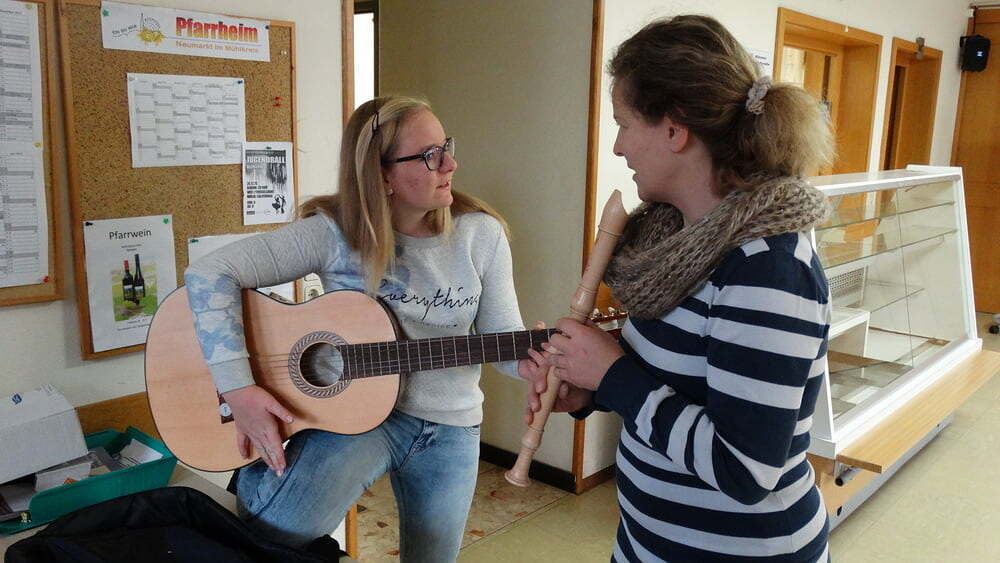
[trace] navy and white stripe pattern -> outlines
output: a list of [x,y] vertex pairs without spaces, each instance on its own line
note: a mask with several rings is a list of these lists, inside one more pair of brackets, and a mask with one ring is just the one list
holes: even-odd
[[613,561],[759,561],[804,562],[827,561],[827,515],[806,456],[814,407],[824,372],[830,309],[826,279],[806,234],[793,233],[753,240],[732,251],[700,290],[659,320],[630,320],[622,331],[622,344],[628,354],[611,366],[594,398],[599,408],[617,411],[624,421],[617,457],[619,499],[621,518]]

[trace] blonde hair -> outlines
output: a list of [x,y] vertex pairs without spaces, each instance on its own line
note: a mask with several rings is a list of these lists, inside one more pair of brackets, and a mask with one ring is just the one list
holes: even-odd
[[[395,255],[395,238],[392,222],[391,207],[382,172],[395,165],[391,160],[399,145],[401,131],[407,118],[422,111],[432,111],[427,101],[403,96],[387,96],[373,99],[359,106],[350,117],[344,131],[340,154],[338,186],[338,193],[311,198],[301,206],[299,214],[304,218],[321,212],[335,220],[351,248],[359,253],[366,275],[366,289],[371,293],[375,293],[385,273],[393,268]],[[430,211],[426,218],[428,227],[434,232],[448,234],[453,229],[452,216],[479,211],[489,214],[500,222],[509,235],[507,223],[492,207],[477,198],[452,190],[453,200],[451,207]]]
[[705,144],[711,154],[718,184],[723,192],[752,187],[760,176],[786,175],[802,177],[816,172],[819,167],[830,162],[833,156],[833,140],[829,120],[817,101],[801,87],[788,83],[772,84],[752,112],[747,106],[748,94],[761,77],[757,64],[726,28],[708,16],[683,15],[650,23],[619,46],[607,68],[627,104],[651,124],[659,124],[665,116],[685,126]]

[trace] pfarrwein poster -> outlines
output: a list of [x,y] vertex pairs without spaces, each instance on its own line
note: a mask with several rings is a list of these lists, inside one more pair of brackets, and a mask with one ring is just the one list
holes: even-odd
[[91,328],[94,351],[98,352],[145,343],[149,324],[161,301],[177,287],[172,218],[169,214],[152,216],[89,221],[83,224]]
[[216,14],[103,1],[101,5],[103,47],[109,49],[130,50],[196,56],[262,61],[270,61],[269,21],[248,19]]
[[293,217],[295,206],[292,161],[292,142],[246,142],[244,146],[243,169],[244,199],[243,207],[244,225],[252,225],[289,222]]

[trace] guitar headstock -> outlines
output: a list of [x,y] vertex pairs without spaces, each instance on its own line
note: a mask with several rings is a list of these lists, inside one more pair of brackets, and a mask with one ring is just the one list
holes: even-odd
[[622,329],[628,316],[628,311],[619,311],[612,307],[608,307],[605,312],[595,308],[587,318],[595,323],[597,327],[608,332],[617,337]]

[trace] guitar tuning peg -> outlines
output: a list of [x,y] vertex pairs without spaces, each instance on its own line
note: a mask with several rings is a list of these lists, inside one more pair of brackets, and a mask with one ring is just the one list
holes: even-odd
[[602,317],[602,315],[599,309],[598,308],[594,308],[590,315],[590,319],[594,320],[598,319]]

